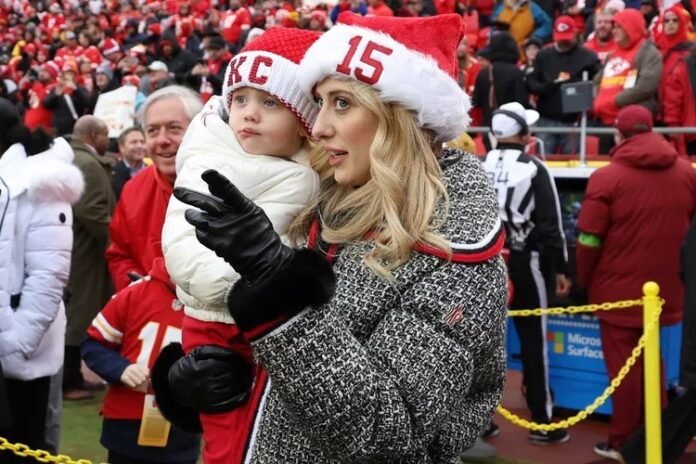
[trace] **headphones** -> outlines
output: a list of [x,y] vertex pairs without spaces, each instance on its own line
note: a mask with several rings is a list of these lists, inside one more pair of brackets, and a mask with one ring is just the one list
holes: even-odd
[[[529,134],[530,130],[528,125],[525,119],[521,117],[517,114],[511,111],[502,109],[499,109],[494,111],[491,118],[491,123],[493,117],[497,114],[504,115],[514,120],[521,126],[521,131],[517,134],[524,136]],[[495,136],[495,131],[493,131]]]

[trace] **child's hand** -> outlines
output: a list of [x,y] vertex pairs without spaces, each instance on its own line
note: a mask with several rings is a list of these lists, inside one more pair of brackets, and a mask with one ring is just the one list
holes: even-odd
[[122,383],[131,388],[138,391],[145,392],[147,391],[147,384],[150,374],[149,368],[145,366],[137,364],[131,364],[123,372],[120,379]]

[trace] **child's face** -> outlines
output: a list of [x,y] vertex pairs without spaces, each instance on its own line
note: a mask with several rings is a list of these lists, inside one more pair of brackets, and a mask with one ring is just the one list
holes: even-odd
[[284,105],[276,98],[264,91],[248,87],[243,87],[233,92],[231,105],[229,109],[229,124],[243,149],[250,154],[284,157],[291,157],[301,148],[304,137],[304,130],[298,118]]

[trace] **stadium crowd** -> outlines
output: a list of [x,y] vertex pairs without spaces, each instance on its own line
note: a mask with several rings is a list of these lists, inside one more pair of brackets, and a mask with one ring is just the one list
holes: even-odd
[[[183,182],[180,167],[187,128],[203,135],[207,116],[234,119],[217,100],[253,81],[258,65],[242,77],[244,61],[269,45],[267,31],[279,28],[301,30],[296,49],[273,48],[273,52],[296,63],[318,38],[338,35],[339,16],[351,12],[371,26],[375,17],[426,18],[455,13],[466,31],[456,47],[455,89],[470,96],[472,126],[494,126],[490,137],[482,137],[486,149],[508,136],[522,152],[534,126],[560,128],[578,126],[580,114],[563,110],[562,85],[586,80],[593,81],[595,96],[589,115],[593,126],[613,127],[623,107],[648,119],[646,127],[696,127],[696,36],[694,29],[695,0],[660,3],[654,0],[340,0],[335,4],[307,1],[264,1],[249,5],[244,0],[156,1],[130,0],[0,1],[0,127],[14,129],[0,138],[0,182],[20,169],[26,174],[50,169],[63,174],[49,189],[57,196],[40,207],[48,215],[35,226],[47,235],[26,233],[26,256],[48,253],[53,266],[43,270],[40,260],[12,256],[12,265],[37,266],[47,288],[60,297],[59,309],[27,321],[29,348],[13,339],[9,362],[2,351],[8,347],[0,318],[0,348],[11,404],[1,404],[5,396],[0,390],[0,409],[14,410],[13,424],[0,423],[0,435],[56,452],[59,448],[60,402],[87,399],[105,385],[88,383],[80,374],[83,360],[111,385],[103,409],[102,443],[109,451],[110,463],[196,462],[200,435],[216,427],[223,431],[252,417],[220,416],[219,405],[194,404],[193,422],[170,411],[164,415],[174,423],[171,431],[159,423],[149,382],[154,373],[158,347],[179,339],[186,323],[181,295],[201,290],[177,280],[166,266],[162,248],[166,209],[184,197],[173,188]],[[101,96],[125,86],[136,87],[134,126],[111,138],[106,124],[93,115]],[[204,318],[197,329],[202,341],[187,349],[186,359],[205,356],[198,368],[209,373],[234,357],[227,352],[199,350],[208,336],[233,344],[224,324],[212,328]],[[310,104],[286,99],[287,95],[264,81],[260,89],[290,108],[306,130],[291,147],[304,149],[305,136],[322,132],[303,119]],[[580,143],[573,134],[540,133],[536,142],[545,154],[576,154]],[[238,441],[221,442],[216,450],[207,442],[203,453],[208,463],[229,463],[230,447],[247,452]],[[696,154],[696,134],[672,134],[662,141],[681,155]],[[0,287],[0,310],[31,304],[30,289],[17,292]],[[531,412],[539,422],[551,421],[550,398],[528,399]],[[483,155],[466,131],[455,138],[447,127],[448,146]],[[555,190],[545,177],[545,195],[548,228],[557,226]],[[201,232],[191,230],[180,268],[205,257],[193,244]],[[530,433],[530,442],[541,444],[562,443],[569,434]],[[429,36],[407,38],[422,52],[440,39],[431,29]],[[624,436],[607,444],[598,454],[618,460]],[[624,139],[600,135],[598,153],[607,154]],[[511,108],[517,112],[496,135],[494,121]],[[567,295],[571,284],[557,268],[556,292]],[[268,380],[255,371],[241,388],[245,391]],[[33,178],[14,181],[29,192],[30,202],[42,202],[32,192]],[[178,225],[195,224],[181,203]],[[277,321],[272,318],[234,335],[249,338],[249,332]],[[515,125],[526,109],[537,114],[528,124]],[[497,426],[483,419],[483,437],[497,433]],[[15,356],[25,350],[32,353],[18,371]],[[25,165],[9,164],[23,157],[10,149],[23,144]],[[564,244],[555,246],[560,267],[565,267]],[[251,363],[251,350],[246,344],[243,351],[242,369]],[[442,33],[461,30],[443,20]],[[58,164],[39,165],[47,152]],[[459,96],[438,93],[447,105]],[[535,391],[546,390],[548,379],[540,379]],[[209,387],[190,380],[192,392]],[[189,203],[204,209],[205,201],[196,198]],[[562,243],[562,231],[553,231],[553,240]],[[131,308],[138,307],[148,316],[139,318]],[[423,89],[437,92],[435,79]],[[250,396],[258,402],[261,394],[258,387]],[[482,409],[494,404],[492,392]],[[146,420],[151,437],[143,437]],[[64,349],[63,360],[54,355]]]
[[[19,105],[28,128],[41,126],[58,135],[69,134],[77,117],[92,113],[100,94],[128,84],[139,88],[138,102],[157,89],[176,82],[198,91],[204,101],[220,93],[227,63],[238,50],[268,27],[280,26],[322,31],[329,29],[340,12],[348,10],[364,15],[427,16],[448,13],[461,14],[467,32],[458,51],[460,68],[459,83],[474,99],[474,123],[489,126],[491,110],[514,100],[541,111],[540,127],[562,127],[578,123],[578,113],[565,113],[561,107],[560,84],[581,81],[586,70],[588,79],[597,78],[597,98],[591,115],[598,126],[611,126],[619,108],[636,102],[651,109],[659,126],[695,126],[693,5],[690,0],[661,5],[652,0],[624,2],[620,0],[511,1],[397,0],[342,0],[334,6],[325,3],[267,1],[246,5],[243,0],[186,2],[172,1],[126,1],[4,2],[0,9],[0,95]],[[576,153],[579,145],[573,137],[544,134],[545,153]],[[696,140],[696,135],[673,136],[682,153]],[[607,154],[613,140],[605,136],[599,150]],[[605,72],[599,72],[608,55],[612,55]]]

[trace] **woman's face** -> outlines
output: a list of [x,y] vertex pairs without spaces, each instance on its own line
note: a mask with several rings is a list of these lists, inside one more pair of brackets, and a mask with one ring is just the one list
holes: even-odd
[[673,12],[667,12],[664,17],[663,21],[664,33],[668,36],[674,35],[678,33],[679,27],[679,19],[677,15]]
[[370,178],[370,148],[376,133],[378,122],[377,116],[358,103],[349,83],[329,77],[316,86],[315,95],[321,109],[312,130],[313,137],[317,138],[329,156],[329,165],[335,168],[334,177],[339,185],[359,187],[368,182]]

